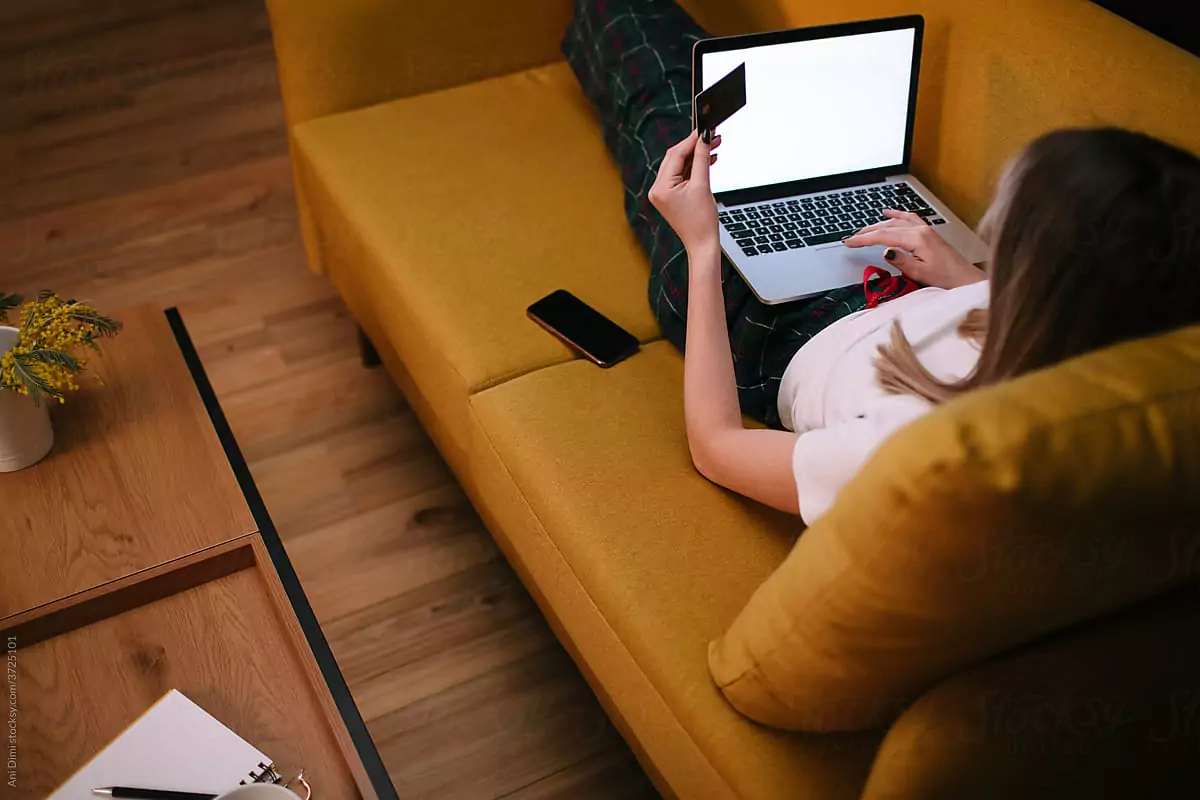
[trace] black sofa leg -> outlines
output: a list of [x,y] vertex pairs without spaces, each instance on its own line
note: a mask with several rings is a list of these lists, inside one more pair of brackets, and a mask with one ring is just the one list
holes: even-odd
[[361,363],[364,368],[375,368],[380,366],[382,362],[377,351],[364,331],[358,327],[358,337]]

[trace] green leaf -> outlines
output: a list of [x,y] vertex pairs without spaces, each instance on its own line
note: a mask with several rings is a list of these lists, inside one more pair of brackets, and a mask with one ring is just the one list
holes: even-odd
[[26,389],[36,405],[40,405],[43,396],[62,398],[63,394],[44,379],[29,371],[23,362],[26,354],[13,359],[13,371],[15,376]]
[[102,337],[112,337],[121,329],[121,324],[118,320],[93,312],[83,311],[72,307],[70,317],[76,321],[94,326]]
[[34,361],[51,364],[63,367],[74,373],[79,371],[80,367],[77,361],[69,354],[61,351],[46,349],[36,349],[23,354],[20,358],[30,361]]

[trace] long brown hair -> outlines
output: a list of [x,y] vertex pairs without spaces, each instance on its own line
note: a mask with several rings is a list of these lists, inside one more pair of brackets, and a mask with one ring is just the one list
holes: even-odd
[[1061,130],[1038,137],[1011,163],[999,184],[995,198],[979,229],[991,243],[989,309],[970,312],[958,332],[980,343],[980,357],[974,371],[959,382],[941,382],[922,365],[898,325],[893,326],[891,344],[881,346],[877,366],[880,384],[889,392],[915,394],[936,404],[980,386],[992,384],[1115,343],[1200,322],[1200,158],[1157,139],[1117,128]]

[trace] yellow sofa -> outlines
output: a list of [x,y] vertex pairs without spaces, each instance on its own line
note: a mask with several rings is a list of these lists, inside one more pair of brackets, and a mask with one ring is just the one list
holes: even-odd
[[[622,218],[620,178],[602,143],[598,123],[557,48],[569,16],[569,0],[439,0],[269,0],[305,242],[311,266],[332,280],[461,481],[487,524],[662,793],[683,798],[909,798],[1162,795],[1196,769],[1196,724],[1186,711],[1200,668],[1195,632],[1200,608],[1192,594],[1165,598],[962,672],[923,695],[888,731],[809,736],[773,730],[746,720],[724,700],[710,677],[705,654],[801,534],[799,521],[738,498],[706,482],[691,468],[682,422],[682,358],[659,334],[646,299],[646,261]],[[927,20],[913,170],[968,221],[978,220],[1002,163],[1032,136],[1063,125],[1109,123],[1145,130],[1194,150],[1200,149],[1200,66],[1196,59],[1084,0],[908,0],[697,0],[685,4],[708,29],[721,34],[914,13]],[[644,352],[609,371],[582,362],[523,316],[528,303],[560,287],[570,290],[637,335]],[[1116,703],[1123,723],[1097,733],[1053,722],[1098,699]]]

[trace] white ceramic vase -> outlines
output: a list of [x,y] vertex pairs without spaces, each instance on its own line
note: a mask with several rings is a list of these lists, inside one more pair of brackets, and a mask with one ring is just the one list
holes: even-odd
[[[22,469],[37,463],[49,452],[53,444],[53,430],[49,419],[48,401],[36,405],[30,397],[0,388],[0,472],[10,472]],[[0,355],[6,352],[18,341],[18,329],[0,325]]]

